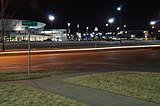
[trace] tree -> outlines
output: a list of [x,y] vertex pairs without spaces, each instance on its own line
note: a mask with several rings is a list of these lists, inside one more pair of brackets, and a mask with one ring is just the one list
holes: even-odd
[[9,0],[4,0],[6,1],[2,0],[1,1],[1,7],[0,16],[1,14],[0,25],[1,25],[0,28],[0,41],[2,41],[2,51],[5,52],[5,45],[4,44],[5,40],[5,36],[8,37],[9,37],[9,42],[10,40],[10,36],[11,32],[18,22],[12,23],[12,21],[10,20],[6,20],[6,18],[13,18],[14,12],[7,12],[8,6],[9,8],[8,3],[9,5]]

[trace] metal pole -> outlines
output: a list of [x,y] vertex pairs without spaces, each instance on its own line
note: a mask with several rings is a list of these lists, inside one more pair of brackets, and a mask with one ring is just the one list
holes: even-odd
[[4,43],[4,4],[3,0],[1,0],[1,15],[2,27],[2,48],[3,50],[1,51],[5,52]]
[[[120,29],[119,30],[120,32],[123,31],[122,24],[122,11],[121,9],[119,15],[120,13]],[[122,45],[122,43],[121,38],[122,34],[120,34],[120,45]]]
[[29,33],[28,38],[28,79],[30,79],[30,29],[28,29],[28,35]]

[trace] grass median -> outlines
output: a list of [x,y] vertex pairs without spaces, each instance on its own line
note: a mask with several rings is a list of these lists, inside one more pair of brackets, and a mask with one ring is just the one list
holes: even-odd
[[0,86],[0,105],[3,106],[88,106],[88,105],[80,103],[76,101],[69,99],[66,98],[55,94],[44,91],[31,87],[16,85],[2,85],[4,86]]
[[79,85],[93,88],[105,91],[113,92],[121,95],[133,97],[141,99],[158,103],[160,103],[160,73],[134,72],[111,72],[107,73],[103,73],[90,75],[82,76],[66,79],[65,82],[71,83]]

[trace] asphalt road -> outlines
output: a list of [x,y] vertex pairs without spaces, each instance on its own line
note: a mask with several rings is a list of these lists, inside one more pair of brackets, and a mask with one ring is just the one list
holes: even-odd
[[[103,51],[93,51],[64,53],[51,54],[31,55],[31,70],[61,70],[82,71],[151,71],[160,72],[160,49],[155,49],[149,48],[151,49],[123,50]],[[0,72],[12,71],[19,70],[27,70],[27,59],[28,59],[27,55],[24,55],[20,56],[1,56],[0,59]]]

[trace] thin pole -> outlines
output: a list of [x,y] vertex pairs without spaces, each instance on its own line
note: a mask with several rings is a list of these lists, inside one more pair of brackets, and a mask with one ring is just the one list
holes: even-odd
[[[121,9],[119,15],[120,13],[120,27],[119,31],[121,32],[123,30],[122,25],[122,11]],[[122,34],[120,34],[120,45],[122,45],[122,43],[121,38]]]
[[28,39],[28,79],[30,79],[30,29],[28,29],[28,34],[29,32]]

